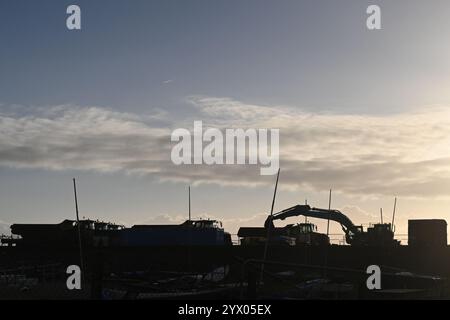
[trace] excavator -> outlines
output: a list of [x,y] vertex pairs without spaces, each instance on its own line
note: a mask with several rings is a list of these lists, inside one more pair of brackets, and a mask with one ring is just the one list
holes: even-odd
[[357,226],[343,213],[337,210],[332,210],[316,208],[313,208],[308,205],[297,205],[268,216],[265,222],[265,228],[274,228],[274,220],[283,220],[290,217],[302,216],[323,219],[338,222],[341,226],[345,234],[345,238],[347,243],[354,246],[395,246],[400,244],[400,241],[394,239],[394,233],[390,223],[382,223],[371,225],[365,232],[362,226]]

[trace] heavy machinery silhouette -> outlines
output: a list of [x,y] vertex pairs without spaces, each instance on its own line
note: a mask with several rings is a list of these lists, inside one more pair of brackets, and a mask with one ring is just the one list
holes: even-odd
[[[271,228],[269,236],[269,240],[270,244],[295,246],[296,245],[310,245],[314,246],[329,245],[329,239],[327,235],[317,232],[317,226],[311,223],[300,223],[298,224],[290,224],[283,227]],[[241,227],[239,230],[237,235],[239,236],[241,245],[247,246],[250,245],[262,245],[266,243],[268,234],[267,229],[262,227]]]
[[365,232],[362,226],[357,226],[343,213],[337,210],[332,210],[316,208],[312,208],[308,205],[297,205],[281,211],[272,215],[269,215],[265,222],[265,228],[274,228],[273,220],[283,220],[290,217],[302,216],[323,219],[338,222],[341,226],[345,234],[346,242],[351,245],[358,246],[392,246],[399,245],[399,241],[394,239],[394,232],[393,232],[391,223],[386,223],[372,224]]

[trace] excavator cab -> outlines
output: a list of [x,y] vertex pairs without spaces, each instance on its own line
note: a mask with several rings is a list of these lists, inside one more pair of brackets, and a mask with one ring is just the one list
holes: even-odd
[[390,223],[378,223],[372,225],[368,228],[368,232],[371,228],[373,231],[373,232],[382,233],[388,233],[393,232],[392,228]]
[[392,225],[389,223],[378,223],[372,225],[368,227],[367,232],[367,241],[369,245],[374,245],[383,246],[390,245],[394,244],[395,245],[400,243],[394,239],[394,233],[392,229]]
[[387,246],[398,245],[400,242],[394,239],[394,233],[392,229],[392,225],[389,223],[379,223],[375,224],[371,224],[365,232],[362,226],[358,226],[354,229],[357,233],[347,233],[346,236],[347,242],[353,245],[366,246]]

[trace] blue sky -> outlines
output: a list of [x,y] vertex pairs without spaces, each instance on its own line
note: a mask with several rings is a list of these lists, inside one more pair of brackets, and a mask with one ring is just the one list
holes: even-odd
[[[257,127],[279,127],[281,131],[282,175],[278,210],[307,199],[314,205],[326,206],[327,189],[335,189],[334,206],[347,209],[356,221],[377,219],[379,207],[391,208],[394,195],[399,195],[399,215],[404,229],[408,217],[449,217],[450,202],[446,195],[450,182],[448,161],[450,86],[449,3],[445,1],[261,1],[257,0],[207,1],[28,1],[0,1],[0,132],[0,220],[7,223],[30,221],[56,221],[73,215],[71,177],[79,178],[81,207],[86,215],[130,224],[147,221],[179,221],[186,211],[186,185],[198,183],[193,190],[196,213],[224,219],[232,229],[241,223],[259,223],[270,205],[273,177],[260,177],[249,170],[217,167],[173,168],[168,160],[169,140],[164,140],[171,129],[192,124],[193,120],[204,120],[213,125],[226,123]],[[76,3],[82,9],[82,31],[68,31],[65,26],[66,6]],[[382,11],[382,30],[370,31],[365,28],[366,9],[369,4],[379,4]],[[255,117],[243,118],[244,110],[254,110]]]
[[[449,66],[444,60],[448,49],[447,3],[433,0],[433,6],[416,1],[379,1],[383,15],[383,30],[371,33],[365,27],[367,1],[266,1],[262,4],[258,1],[134,1],[132,5],[124,1],[79,1],[83,17],[82,32],[70,32],[65,27],[67,1],[45,1],[33,2],[19,0],[1,2],[2,74],[9,76],[1,78],[2,102],[7,104],[48,105],[72,103],[79,105],[99,105],[129,111],[143,112],[153,107],[180,108],[180,98],[193,94],[226,97],[257,103],[300,105],[314,110],[370,112],[404,109],[408,106],[435,103],[432,92],[439,92],[443,97],[439,99],[448,102],[449,95],[438,83]],[[443,61],[439,66],[430,65],[430,59]],[[169,87],[162,84],[165,80],[174,80]]]

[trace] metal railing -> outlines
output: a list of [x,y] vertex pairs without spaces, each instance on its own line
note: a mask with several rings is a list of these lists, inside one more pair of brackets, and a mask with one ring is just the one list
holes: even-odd
[[[341,233],[332,233],[328,235],[330,239],[330,244],[337,245],[348,245],[346,242],[345,238],[345,234]],[[408,241],[408,234],[395,234],[394,237],[397,241],[398,239],[402,245],[407,245]],[[237,234],[231,234],[232,242],[233,245],[241,245],[241,239],[239,238]]]

